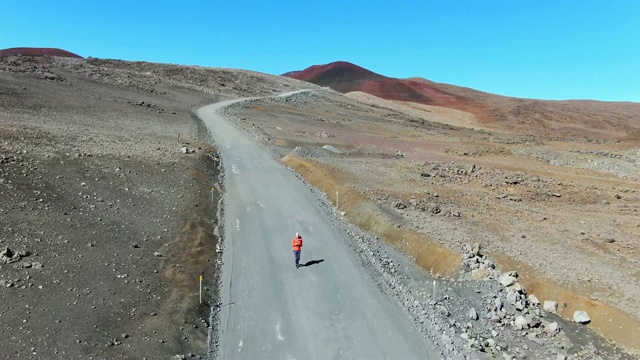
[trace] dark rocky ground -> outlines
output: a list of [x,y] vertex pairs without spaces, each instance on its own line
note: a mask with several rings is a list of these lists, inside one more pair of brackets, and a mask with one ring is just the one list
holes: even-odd
[[[215,228],[219,193],[210,191],[218,182],[216,155],[206,131],[191,111],[198,106],[229,97],[284,91],[288,88],[257,80],[260,76],[249,72],[179,68],[168,65],[127,63],[115,61],[16,56],[0,58],[0,261],[0,358],[70,359],[75,358],[166,358],[177,354],[202,356],[206,354],[210,305],[214,303],[217,261]],[[199,305],[198,284],[200,274],[204,275],[204,303]]]

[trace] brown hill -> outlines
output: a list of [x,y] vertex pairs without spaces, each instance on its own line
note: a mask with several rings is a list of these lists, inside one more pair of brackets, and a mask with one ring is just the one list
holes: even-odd
[[554,101],[516,98],[487,93],[463,87],[435,82],[420,78],[398,79],[384,76],[350,63],[341,61],[323,65],[315,65],[301,71],[293,71],[282,75],[328,87],[343,93],[361,91],[388,100],[407,102],[437,106],[463,111],[473,114],[479,123],[491,123],[512,131],[529,134],[543,134],[547,136],[591,138],[637,138],[640,133],[640,104],[629,102],[606,102],[583,100]]
[[313,83],[322,86],[326,86],[343,93],[355,91],[362,91],[388,100],[411,101],[425,104],[434,105],[444,102],[455,104],[457,99],[452,94],[426,89],[424,85],[417,81],[397,79],[384,76],[347,62],[340,61],[324,65],[315,65],[301,71],[294,71],[282,75],[285,76]]
[[83,58],[78,55],[65,50],[54,48],[35,48],[21,47],[19,48],[12,48],[4,49],[0,50],[0,56],[14,56],[18,55],[39,56],[52,56],[74,58]]

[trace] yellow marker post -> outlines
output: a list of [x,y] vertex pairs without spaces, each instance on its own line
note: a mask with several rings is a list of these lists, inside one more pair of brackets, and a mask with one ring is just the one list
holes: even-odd
[[200,298],[200,304],[202,304],[202,286],[203,276],[201,275],[200,274],[199,281],[200,279],[199,286],[200,292],[199,290]]
[[213,203],[214,201],[214,195],[215,189],[213,186],[211,189],[211,197]]

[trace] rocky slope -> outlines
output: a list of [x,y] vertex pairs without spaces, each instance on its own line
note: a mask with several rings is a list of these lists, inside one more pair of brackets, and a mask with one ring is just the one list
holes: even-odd
[[[446,358],[628,358],[640,348],[634,341],[640,293],[629,277],[637,277],[639,228],[637,222],[637,145],[632,138],[564,138],[522,135],[516,132],[461,126],[451,113],[389,107],[371,98],[363,103],[304,82],[247,71],[112,60],[19,56],[0,56],[0,195],[0,302],[9,305],[0,311],[0,356],[11,358],[76,358],[205,357],[211,306],[216,305],[216,268],[220,247],[216,236],[218,196],[211,188],[220,188],[216,156],[206,132],[191,112],[200,105],[236,97],[265,96],[308,88],[314,90],[284,98],[256,99],[226,110],[230,117],[310,183],[337,223],[353,234],[352,246],[381,288],[414,319],[417,327],[439,347]],[[206,273],[204,305],[195,298],[199,275]],[[572,321],[574,312],[586,309],[592,321],[586,326]],[[619,343],[622,349],[599,338],[598,333]]]
[[[215,232],[219,193],[211,194],[211,188],[217,186],[218,164],[208,133],[191,111],[198,106],[226,98],[284,92],[296,86],[296,80],[285,81],[253,72],[107,60],[32,56],[0,56],[0,302],[5,305],[0,312],[0,358],[34,358],[59,359],[80,358],[161,358],[175,354],[206,357],[210,307],[216,302],[217,236]],[[201,274],[205,274],[203,304],[193,294]]]
[[[501,295],[493,289],[485,295],[519,307],[506,319],[494,320],[517,328],[533,307],[542,311],[545,301],[558,303],[557,314],[571,321],[576,312],[587,311],[592,320],[588,327],[634,351],[639,346],[630,329],[638,329],[638,290],[628,279],[628,274],[635,274],[638,263],[638,224],[635,218],[638,189],[634,174],[638,174],[634,143],[602,140],[595,142],[552,140],[509,133],[456,127],[433,119],[432,113],[417,114],[411,110],[397,112],[381,100],[378,104],[356,103],[334,92],[324,90],[298,94],[285,99],[254,99],[227,111],[230,115],[258,141],[262,142],[313,185],[326,193],[334,204],[340,199],[340,208],[348,219],[410,257],[424,269],[450,277],[459,278],[455,271],[462,270],[466,286],[488,286],[505,274],[519,274],[517,288],[506,287]],[[574,343],[569,354],[579,359],[587,356]],[[484,251],[479,258],[477,252],[462,249],[476,242]],[[539,328],[537,336],[545,333],[546,325],[534,321]],[[489,319],[498,315],[488,307],[484,315]],[[452,271],[450,263],[460,264],[460,255],[468,259]],[[631,161],[616,161],[615,157],[630,157]],[[423,304],[426,299],[411,298]],[[595,154],[617,154],[604,157]],[[494,265],[501,273],[493,273]]]

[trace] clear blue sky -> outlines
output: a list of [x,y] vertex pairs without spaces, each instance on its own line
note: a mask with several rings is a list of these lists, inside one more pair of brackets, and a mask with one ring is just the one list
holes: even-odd
[[591,1],[555,0],[414,0],[398,1],[360,0],[288,1],[248,1],[236,0],[182,1],[0,0],[0,48],[19,47],[58,47],[84,56],[247,69],[276,74],[340,60],[349,61],[378,73],[394,77],[419,77],[509,96],[545,99],[592,99],[612,101],[640,101],[640,0]]

